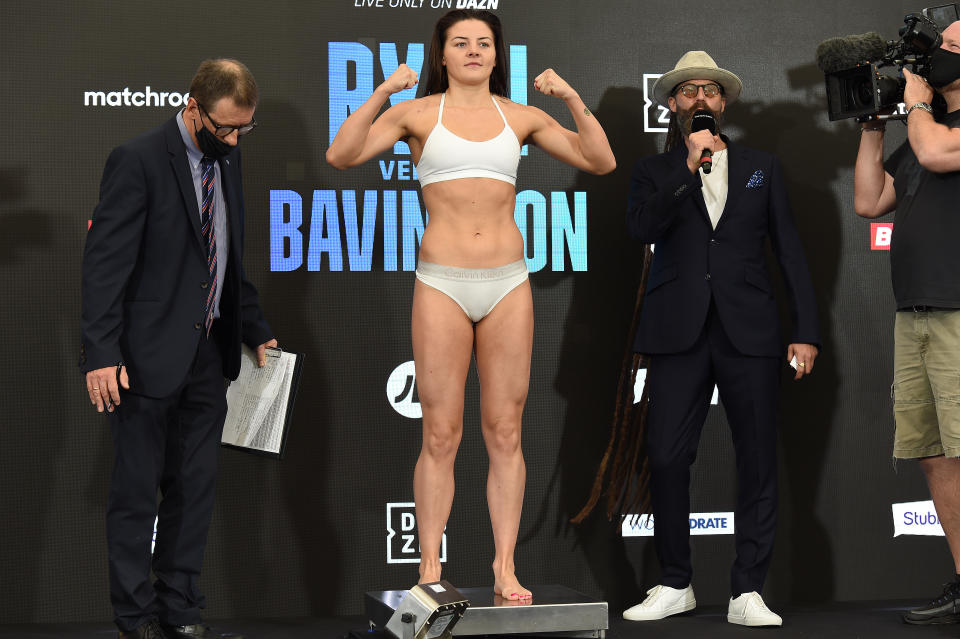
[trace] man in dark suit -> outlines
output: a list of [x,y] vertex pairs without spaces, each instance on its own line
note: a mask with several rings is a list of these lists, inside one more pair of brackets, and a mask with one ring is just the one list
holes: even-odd
[[[218,448],[226,411],[224,378],[235,379],[239,373],[242,342],[256,349],[262,367],[266,347],[277,345],[260,309],[256,291],[243,271],[244,214],[238,138],[254,129],[258,89],[251,72],[239,61],[222,59],[203,61],[192,81],[187,106],[166,123],[116,148],[108,158],[83,257],[81,365],[91,403],[108,416],[116,451],[107,514],[110,591],[120,637],[151,639],[214,637],[199,617],[206,600],[199,590],[200,570],[213,506]],[[157,517],[156,543],[151,561],[151,538]]]
[[738,98],[743,84],[735,74],[720,68],[706,52],[690,51],[653,86],[656,100],[672,112],[666,153],[640,160],[633,174],[627,218],[631,236],[655,247],[634,350],[649,355],[647,441],[656,544],[662,582],[649,591],[646,600],[623,613],[630,620],[658,619],[695,608],[689,545],[689,475],[715,384],[731,427],[737,460],[738,484],[735,530],[736,559],[732,569],[728,622],[750,626],[782,624],[781,618],[766,607],[760,594],[770,560],[776,521],[776,407],[783,352],[777,309],[764,263],[764,240],[768,238],[780,263],[793,314],[794,332],[786,349],[786,361],[795,360],[797,380],[812,371],[819,344],[815,298],[803,250],[791,218],[781,168],[773,155],[733,145],[716,128],[693,131],[697,118],[719,124],[726,105]]

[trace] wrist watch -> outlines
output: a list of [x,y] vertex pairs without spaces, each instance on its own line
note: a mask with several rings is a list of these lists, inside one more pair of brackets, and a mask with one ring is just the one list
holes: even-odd
[[907,114],[909,116],[911,112],[916,109],[920,109],[925,111],[933,115],[933,110],[930,104],[923,102],[916,102],[908,109]]

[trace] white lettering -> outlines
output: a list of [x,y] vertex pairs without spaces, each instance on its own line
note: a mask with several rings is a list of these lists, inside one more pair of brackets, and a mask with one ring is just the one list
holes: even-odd
[[99,91],[88,91],[84,93],[84,106],[106,106],[106,96],[105,92]]
[[121,92],[114,91],[107,94],[107,104],[110,106],[121,106],[121,102],[122,96]]
[[878,227],[876,231],[876,244],[879,246],[886,246],[890,245],[891,240],[892,236],[892,227]]
[[409,512],[402,512],[401,515],[401,531],[413,531],[416,525],[415,518],[414,514]]

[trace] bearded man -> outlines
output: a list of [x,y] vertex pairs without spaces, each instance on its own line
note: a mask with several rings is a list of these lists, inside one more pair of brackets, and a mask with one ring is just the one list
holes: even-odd
[[[627,217],[630,234],[645,244],[656,244],[634,348],[650,358],[647,382],[649,401],[646,430],[656,548],[661,570],[660,583],[649,590],[646,600],[622,613],[629,620],[654,620],[695,608],[689,545],[690,473],[715,384],[732,432],[738,478],[735,530],[736,558],[732,567],[728,622],[750,626],[781,625],[782,619],[767,608],[760,594],[770,562],[777,516],[776,444],[778,386],[785,363],[795,360],[797,380],[812,372],[820,344],[815,296],[802,246],[792,220],[780,164],[772,154],[737,146],[720,133],[723,111],[741,95],[742,81],[702,51],[689,51],[653,85],[655,100],[672,112],[666,152],[639,160],[633,174]],[[768,238],[781,268],[792,312],[793,332],[786,345],[780,336],[778,312],[765,262],[764,245]]]

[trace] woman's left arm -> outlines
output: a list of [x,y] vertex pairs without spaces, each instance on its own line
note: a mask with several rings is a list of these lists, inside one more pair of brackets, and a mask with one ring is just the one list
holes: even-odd
[[534,107],[527,107],[533,115],[534,123],[530,135],[531,141],[553,157],[579,169],[594,174],[606,174],[616,169],[616,160],[602,127],[571,86],[551,69],[547,69],[534,80],[534,87],[542,93],[562,99],[565,103],[573,116],[577,129],[576,133],[565,128],[543,111]]

